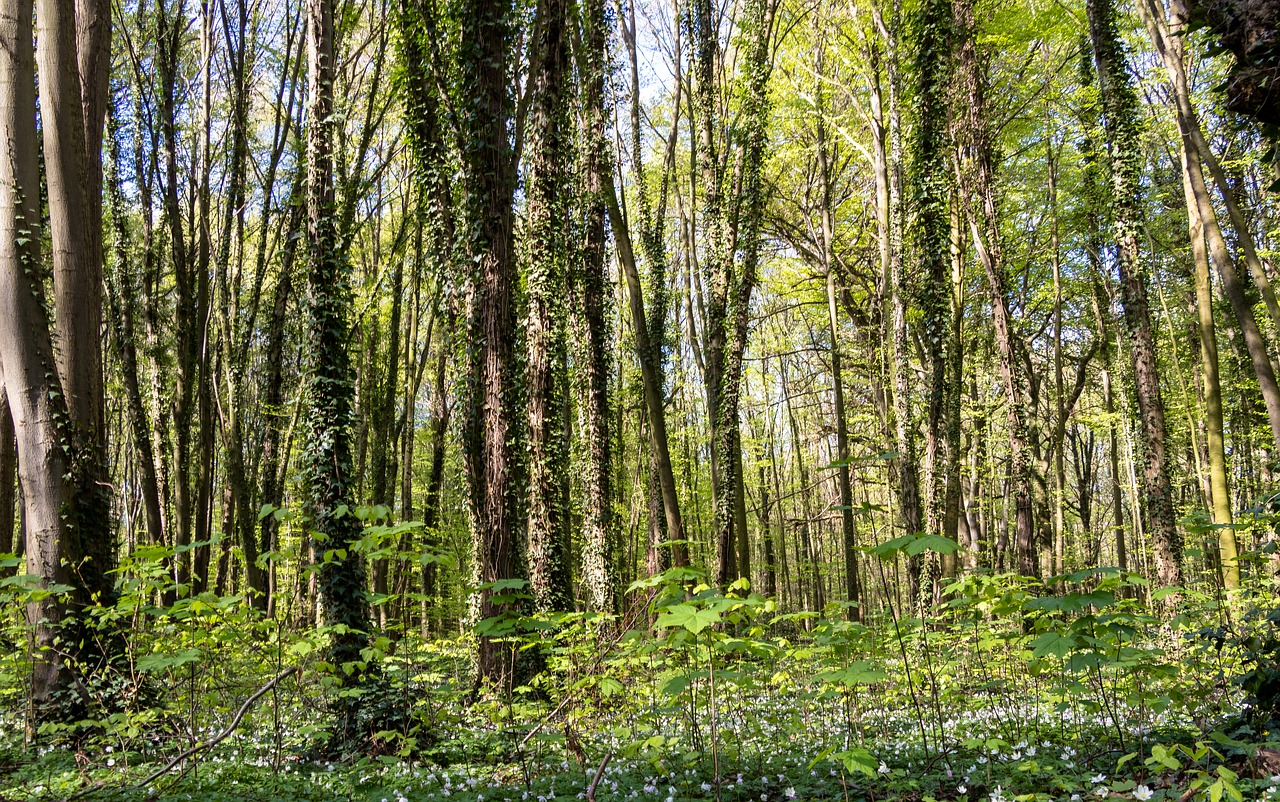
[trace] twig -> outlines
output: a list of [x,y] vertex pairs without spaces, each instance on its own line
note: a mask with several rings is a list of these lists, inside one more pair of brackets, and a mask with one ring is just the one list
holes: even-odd
[[586,798],[587,802],[595,802],[595,795],[596,789],[601,780],[604,775],[605,770],[611,759],[613,754],[612,750],[606,752],[593,778],[586,791]]
[[[565,695],[559,704],[525,735],[516,747],[517,751],[522,749],[544,726],[561,712],[570,701],[577,696],[576,690]],[[592,663],[591,672],[595,670],[600,664],[607,653],[620,643],[629,630],[625,625],[637,618],[636,612],[638,608],[633,606],[622,623],[616,636],[605,648],[603,652],[598,653]]]
[[227,727],[218,735],[210,741],[193,746],[180,754],[162,768],[154,772],[135,786],[139,788],[146,786],[154,780],[166,773],[187,758],[198,752],[212,748],[230,735],[238,726],[252,705],[261,697],[272,689],[281,681],[287,677],[297,673],[300,669],[294,666],[278,674],[247,699],[240,708]]

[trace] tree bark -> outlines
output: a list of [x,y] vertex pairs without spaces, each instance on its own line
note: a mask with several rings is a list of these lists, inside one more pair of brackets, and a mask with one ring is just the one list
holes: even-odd
[[1164,586],[1176,586],[1182,583],[1182,541],[1175,522],[1165,447],[1166,424],[1148,302],[1147,279],[1139,248],[1139,236],[1142,223],[1139,193],[1141,173],[1137,99],[1131,81],[1125,51],[1116,28],[1114,4],[1109,0],[1089,0],[1087,8],[1110,154],[1115,238],[1118,246],[1122,304],[1128,336],[1139,411],[1142,442],[1143,501],[1149,524],[1159,579]]
[[[28,572],[40,578],[45,586],[71,583],[69,543],[69,522],[62,512],[75,492],[67,470],[67,443],[62,430],[69,417],[55,364],[50,325],[45,306],[41,265],[42,221],[40,211],[40,178],[37,147],[32,4],[18,1],[0,6],[0,141],[4,150],[0,163],[0,372],[16,436],[18,477],[22,491]],[[71,608],[61,593],[27,604],[27,619],[33,630],[32,695],[38,706],[46,704],[71,680],[71,669],[55,648],[55,639]]]
[[[831,339],[830,353],[833,389],[833,401],[836,430],[836,464],[841,518],[842,548],[845,571],[845,598],[850,604],[845,615],[852,621],[861,621],[861,595],[858,578],[857,547],[852,508],[852,495],[850,477],[850,458],[846,418],[840,337],[837,313],[837,292],[833,250],[835,222],[832,211],[831,174],[827,151],[826,130],[821,101],[822,93],[819,87],[816,126],[820,188],[822,201],[820,230],[822,265],[826,281],[828,328]],[[819,47],[818,66],[819,83],[822,79],[822,48]]]
[[[510,0],[467,0],[462,7],[461,97],[465,98],[463,148],[466,236],[468,244],[467,329],[471,344],[466,374],[468,392],[463,404],[463,451],[469,487],[471,528],[474,540],[476,583],[487,588],[479,592],[477,616],[481,622],[516,611],[508,593],[495,594],[490,585],[506,580],[526,580],[522,487],[525,481],[523,415],[519,402],[523,381],[516,356],[515,259],[512,229],[515,162],[508,131],[512,118]],[[516,657],[510,646],[488,636],[479,638],[477,679],[505,689],[517,681]]]
[[1018,345],[1008,299],[1008,281],[999,226],[992,147],[987,122],[985,67],[977,50],[977,33],[972,4],[966,0],[956,0],[954,7],[955,19],[962,32],[957,53],[957,72],[964,76],[963,97],[957,105],[960,185],[972,187],[973,200],[961,193],[973,241],[987,278],[988,290],[1006,400],[1010,445],[1009,457],[1015,516],[1014,542],[1019,572],[1026,576],[1040,576],[1039,561],[1032,510],[1033,488],[1027,433],[1027,409],[1025,387],[1016,350]]
[[88,594],[110,598],[114,584],[115,548],[107,458],[101,331],[103,319],[102,180],[101,142],[107,96],[110,44],[110,5],[104,0],[81,0],[75,4],[59,0],[39,0],[37,20],[37,54],[53,277],[55,358],[70,417],[69,443],[76,457],[68,462],[76,490],[71,500],[73,527],[67,549]]
[[[352,418],[353,373],[349,352],[350,270],[336,230],[333,146],[334,139],[333,106],[335,63],[333,0],[307,0],[307,29],[309,62],[307,122],[309,290],[310,320],[308,349],[312,372],[309,389],[309,440],[304,473],[314,558],[319,563],[318,580],[325,625],[342,629],[332,632],[327,659],[345,688],[357,687],[376,671],[361,653],[369,641],[370,619],[365,601],[366,569],[362,555],[352,549],[361,536],[361,527],[353,512],[355,475],[352,463],[350,430]],[[347,748],[351,740],[359,738],[361,696],[348,694],[337,704],[336,747]]]
[[579,256],[580,272],[577,282],[587,337],[584,359],[586,376],[585,427],[587,458],[584,479],[582,571],[588,609],[602,612],[618,612],[619,603],[615,588],[617,580],[614,551],[617,539],[616,522],[613,510],[613,445],[610,421],[610,366],[612,287],[606,275],[606,252],[604,174],[612,170],[607,158],[605,88],[608,30],[608,15],[604,0],[588,0],[582,7],[585,42],[583,106],[585,150],[583,154],[586,228]]
[[567,397],[567,377],[562,369],[567,353],[565,294],[568,289],[565,240],[562,228],[567,203],[560,190],[565,182],[565,125],[568,107],[564,94],[567,47],[565,30],[568,10],[563,0],[540,0],[529,89],[532,94],[525,232],[528,254],[527,287],[528,317],[526,326],[528,401],[528,482],[527,559],[535,609],[546,612],[573,609],[573,596],[565,546],[568,536],[568,511],[562,502],[560,483],[568,471],[568,447],[561,422]]
[[[947,89],[951,9],[947,0],[925,0],[917,10],[914,75],[916,83],[910,176],[911,206],[914,211],[907,230],[915,273],[920,279],[913,296],[920,310],[925,367],[925,419],[924,492],[925,531],[932,535],[942,534],[945,499],[941,453],[947,382],[947,324],[949,317],[950,230],[948,207],[949,189],[946,151]],[[938,602],[940,566],[936,552],[922,554],[917,602],[924,609]]]

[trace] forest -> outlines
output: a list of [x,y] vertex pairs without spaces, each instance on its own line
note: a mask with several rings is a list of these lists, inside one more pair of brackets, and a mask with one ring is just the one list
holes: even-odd
[[1262,0],[0,0],[0,800],[782,801],[1280,800],[1280,155],[1280,1]]

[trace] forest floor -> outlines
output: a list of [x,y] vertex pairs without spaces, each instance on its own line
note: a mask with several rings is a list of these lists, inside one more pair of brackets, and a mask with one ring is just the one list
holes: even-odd
[[[1170,620],[1151,615],[1135,601],[1105,589],[1029,597],[975,590],[968,597],[983,614],[967,617],[954,604],[947,623],[882,618],[863,627],[838,616],[779,615],[766,605],[710,594],[667,605],[645,626],[620,637],[580,616],[538,636],[550,669],[532,686],[504,696],[472,695],[471,641],[403,637],[381,657],[382,675],[365,708],[378,723],[375,756],[316,759],[338,691],[322,679],[323,632],[295,635],[229,605],[223,617],[175,627],[166,641],[153,634],[137,666],[167,691],[151,707],[94,721],[97,735],[79,750],[56,745],[67,733],[28,737],[19,675],[10,674],[9,711],[0,718],[0,800],[370,800],[374,802],[536,802],[594,800],[761,802],[789,800],[984,800],[1280,800],[1280,726],[1257,708],[1277,689],[1279,642],[1274,613],[1233,618],[1233,628],[1215,630],[1213,606]],[[153,777],[183,751],[224,734],[247,699],[291,664],[303,668],[261,695],[226,738]]]

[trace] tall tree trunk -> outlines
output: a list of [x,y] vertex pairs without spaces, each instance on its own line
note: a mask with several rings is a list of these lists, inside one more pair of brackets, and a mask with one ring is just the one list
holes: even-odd
[[656,453],[656,463],[668,538],[676,544],[671,547],[671,562],[678,566],[688,565],[688,559],[684,541],[684,528],[670,454],[666,422],[665,395],[660,376],[653,361],[654,343],[650,341],[643,291],[628,226],[621,212],[611,170],[604,173],[605,186],[603,194],[615,243],[627,286],[628,303],[639,359],[644,398],[652,433],[651,444]]
[[[463,450],[468,480],[477,585],[490,586],[479,592],[477,618],[483,622],[516,610],[509,593],[494,594],[491,583],[527,579],[523,534],[524,436],[520,397],[523,381],[516,356],[516,274],[512,227],[515,160],[508,134],[513,112],[511,89],[511,0],[467,0],[462,7],[461,97],[466,101],[463,155],[468,268],[467,329],[471,343],[466,374],[468,393],[463,403]],[[477,678],[501,688],[510,688],[517,678],[516,655],[508,645],[484,634],[479,640]]]
[[852,621],[861,621],[861,594],[858,580],[857,545],[853,519],[850,474],[850,458],[846,418],[840,338],[837,313],[837,292],[833,250],[835,224],[832,209],[831,173],[827,151],[826,132],[821,90],[823,49],[819,45],[818,66],[819,83],[816,126],[820,188],[822,201],[820,232],[822,265],[826,280],[828,327],[831,339],[830,354],[832,375],[834,412],[836,428],[836,458],[841,518],[842,546],[845,574],[845,598],[851,605],[846,611]]
[[[925,530],[930,534],[941,534],[945,501],[941,453],[947,382],[947,322],[949,318],[950,228],[947,204],[949,196],[946,145],[948,58],[951,9],[947,0],[925,0],[917,10],[914,75],[916,81],[914,127],[911,143],[911,206],[914,212],[908,231],[915,272],[920,280],[914,295],[921,312],[922,338],[924,343],[925,375]],[[935,551],[922,555],[918,603],[925,607],[938,601],[939,560]]]
[[[913,384],[911,380],[910,355],[907,317],[912,285],[904,263],[905,205],[903,195],[903,126],[901,118],[901,80],[899,75],[897,11],[887,27],[876,10],[878,25],[887,43],[887,67],[889,90],[889,153],[887,174],[888,186],[886,201],[887,244],[882,245],[882,254],[887,253],[891,303],[893,402],[897,456],[897,484],[900,513],[906,534],[915,534],[922,531],[915,424],[913,418]],[[918,566],[913,563],[910,578],[913,597],[919,587]]]
[[530,583],[536,610],[557,611],[573,609],[573,594],[564,545],[568,537],[568,511],[561,502],[560,483],[568,470],[568,447],[561,422],[567,398],[567,377],[561,368],[567,352],[565,295],[568,288],[563,221],[568,204],[561,191],[567,175],[564,169],[567,104],[564,89],[567,54],[566,36],[567,8],[563,0],[541,0],[531,67],[532,94],[525,234],[528,251],[527,291],[528,319],[526,328],[528,400],[528,496],[527,551]]
[[1139,237],[1142,224],[1139,197],[1141,172],[1137,98],[1132,85],[1125,51],[1116,27],[1116,12],[1112,0],[1089,0],[1087,8],[1110,155],[1115,236],[1118,248],[1122,306],[1129,337],[1142,439],[1143,500],[1149,524],[1159,579],[1166,587],[1182,584],[1182,544],[1174,516],[1165,447],[1166,424],[1147,296],[1147,277],[1139,249]]
[[36,28],[44,159],[53,268],[53,306],[56,339],[55,359],[70,417],[70,447],[76,456],[69,462],[76,490],[71,502],[74,531],[66,552],[77,569],[85,592],[108,599],[113,591],[115,550],[108,469],[101,334],[103,305],[102,168],[101,150],[110,56],[110,4],[104,0],[84,0],[75,4],[59,0],[39,0]]
[[132,274],[124,207],[120,185],[118,150],[113,135],[109,148],[111,156],[107,186],[113,226],[112,234],[115,265],[108,278],[108,296],[113,339],[121,365],[121,378],[125,389],[127,414],[134,447],[137,453],[137,467],[142,494],[148,542],[153,545],[164,545],[166,541],[161,497],[151,437],[150,423],[145,408],[140,385],[134,320],[136,292]]
[[[76,583],[71,571],[70,522],[63,513],[75,490],[67,471],[68,445],[58,423],[67,420],[68,411],[55,364],[51,327],[45,307],[41,261],[42,227],[36,125],[32,3],[16,2],[0,7],[0,170],[0,372],[16,436],[18,478],[21,485],[28,571],[47,585]],[[52,703],[56,695],[71,683],[71,668],[55,647],[63,620],[70,614],[70,606],[62,594],[52,594],[27,604],[27,620],[33,628],[32,696],[40,707]]]
[[723,587],[738,577],[749,577],[750,566],[738,558],[749,558],[749,550],[736,548],[734,526],[738,513],[737,496],[740,484],[735,466],[741,461],[733,455],[739,443],[739,402],[751,296],[757,277],[765,193],[762,171],[769,111],[767,89],[771,66],[772,5],[764,0],[751,0],[744,8],[742,26],[746,40],[742,69],[746,86],[740,138],[741,157],[737,196],[729,198],[719,156],[719,116],[716,96],[719,43],[716,7],[708,0],[698,0],[693,7],[695,81],[692,106],[698,132],[697,158],[703,229],[708,246],[702,260],[708,292],[706,323],[706,380],[715,502],[714,535],[716,546],[715,581]]
[[192,577],[192,553],[183,547],[192,542],[195,516],[192,494],[193,442],[199,381],[198,356],[202,341],[200,330],[208,321],[197,309],[195,273],[191,265],[191,253],[183,224],[179,192],[178,85],[182,43],[186,24],[183,0],[172,11],[167,0],[158,0],[156,7],[157,51],[156,64],[160,85],[160,138],[164,155],[164,179],[158,179],[162,187],[164,220],[168,233],[175,292],[174,375],[172,415],[174,419],[173,466],[174,522],[172,544],[178,548],[174,578],[177,585],[189,585]]
[[[335,56],[333,0],[307,0],[307,29],[309,61],[307,122],[309,290],[310,324],[308,347],[312,374],[309,389],[309,438],[305,477],[314,558],[319,562],[318,580],[325,625],[342,629],[331,634],[328,659],[344,687],[359,687],[374,671],[360,652],[369,642],[370,619],[365,600],[366,570],[362,555],[352,548],[362,533],[354,513],[353,486],[356,480],[352,464],[350,433],[354,376],[349,351],[350,270],[338,239],[335,215],[333,142],[334,138],[333,109]],[[337,704],[336,747],[345,748],[359,738],[361,698],[358,694],[343,696]]]
[[986,274],[1001,373],[1005,391],[1010,443],[1009,457],[1015,509],[1015,530],[1014,541],[1019,571],[1025,576],[1038,576],[1040,572],[1032,508],[1032,475],[1026,423],[1027,411],[1025,388],[1018,357],[1016,336],[1008,299],[1008,279],[1000,234],[992,148],[987,123],[985,66],[977,49],[977,32],[973,6],[968,0],[956,0],[953,8],[957,25],[962,31],[957,52],[957,73],[964,76],[963,95],[956,107],[960,146],[961,184],[972,188],[973,200],[962,194],[975,247]]
[[[300,170],[290,191],[288,218],[277,282],[274,290],[264,357],[266,364],[265,394],[262,402],[263,422],[262,450],[259,473],[260,498],[263,503],[279,507],[283,500],[284,485],[281,465],[288,462],[287,448],[281,446],[290,415],[284,404],[284,352],[287,317],[294,294],[294,266],[297,256],[297,244],[304,231],[306,209],[302,185],[303,175]],[[259,547],[261,551],[276,551],[279,520],[274,514],[267,514],[259,520]]]
[[1224,416],[1209,261],[1205,245],[1204,228],[1192,183],[1188,176],[1192,168],[1187,164],[1192,152],[1184,151],[1184,194],[1187,205],[1189,237],[1193,261],[1198,335],[1204,391],[1206,436],[1213,523],[1218,527],[1219,558],[1224,586],[1230,589],[1238,587],[1240,582],[1240,569],[1228,481],[1224,437]]
[[578,258],[580,267],[577,283],[587,338],[584,360],[586,376],[585,433],[587,460],[584,478],[582,574],[588,608],[600,612],[617,612],[615,550],[617,535],[613,504],[613,446],[610,419],[610,366],[612,287],[606,274],[606,252],[604,174],[612,169],[607,158],[605,88],[608,30],[608,15],[605,0],[588,0],[582,7],[585,42],[583,106],[585,232]]
[[[1186,5],[1180,0],[1173,1],[1174,25],[1181,29],[1178,36],[1171,35],[1162,7],[1156,7],[1147,0],[1141,0],[1138,5],[1157,51],[1161,55],[1172,90],[1175,114],[1180,131],[1184,179],[1188,184],[1198,211],[1203,233],[1208,242],[1208,253],[1222,281],[1222,287],[1238,322],[1258,383],[1271,426],[1274,447],[1280,453],[1280,391],[1265,340],[1257,324],[1253,309],[1222,231],[1203,176],[1202,159],[1212,160],[1210,166],[1221,172],[1203,136],[1197,114],[1191,98],[1186,71],[1181,30],[1186,26]],[[1247,260],[1260,280],[1257,284],[1269,291],[1249,230],[1223,178],[1220,185]],[[1275,299],[1272,294],[1268,306],[1274,305]]]

